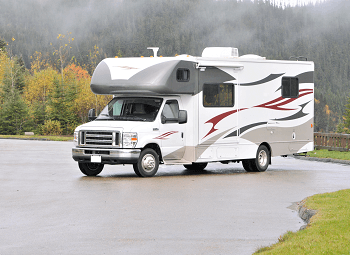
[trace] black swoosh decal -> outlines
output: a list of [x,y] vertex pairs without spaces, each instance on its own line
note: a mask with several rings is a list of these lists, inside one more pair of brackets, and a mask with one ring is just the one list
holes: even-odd
[[314,79],[313,76],[314,72],[312,71],[308,72],[302,73],[296,76],[297,78],[298,76],[299,82],[300,83],[314,83]]
[[283,75],[285,73],[280,73],[282,74],[271,74],[265,78],[255,82],[247,83],[241,83],[240,86],[252,86],[262,84],[273,80]]
[[311,102],[310,100],[309,102],[307,102],[301,105],[298,105],[301,107],[300,111],[290,116],[284,118],[276,119],[274,120],[279,121],[283,121],[292,120],[304,117],[304,116],[308,115],[303,112],[303,110],[307,104]]
[[[259,123],[254,123],[243,127],[239,129],[240,132],[239,133],[241,134],[249,129],[250,129],[257,126],[267,124],[267,122],[257,122]],[[229,134],[225,137],[224,138],[232,137],[237,136],[237,130],[235,130],[235,131]]]
[[[296,76],[298,78],[299,82],[299,84],[306,83],[314,83],[314,79],[313,76],[314,72],[312,71],[308,72],[302,73]],[[275,91],[275,92],[281,89],[282,87],[282,85]]]

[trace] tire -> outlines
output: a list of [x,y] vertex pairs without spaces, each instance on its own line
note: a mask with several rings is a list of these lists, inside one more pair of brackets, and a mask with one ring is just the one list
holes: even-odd
[[149,148],[142,151],[139,158],[137,163],[133,164],[133,168],[135,173],[140,177],[151,177],[155,175],[157,173],[159,165],[159,157],[157,153],[152,149]]
[[242,164],[244,169],[248,172],[255,172],[255,170],[252,165],[253,164],[255,164],[254,159],[245,159],[247,160],[242,160]]
[[242,160],[242,164],[244,168],[247,172],[265,172],[268,167],[270,159],[270,152],[265,145],[260,145],[257,151],[256,158],[254,159],[250,159]]
[[206,167],[208,163],[191,163],[193,164],[188,164],[184,165],[185,168],[189,170],[200,171],[204,170]]
[[103,169],[104,168],[104,164],[96,163],[78,163],[79,167],[79,168],[83,174],[85,174],[87,176],[95,176],[99,174]]
[[261,145],[258,149],[255,160],[254,169],[255,167],[256,172],[265,172],[268,167],[270,159],[270,152],[266,146],[265,145]]

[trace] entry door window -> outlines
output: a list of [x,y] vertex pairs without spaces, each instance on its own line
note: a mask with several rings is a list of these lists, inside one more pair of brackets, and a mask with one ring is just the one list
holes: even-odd
[[203,89],[203,103],[204,107],[232,107],[234,104],[234,85],[232,84],[224,83],[222,84],[204,84]]

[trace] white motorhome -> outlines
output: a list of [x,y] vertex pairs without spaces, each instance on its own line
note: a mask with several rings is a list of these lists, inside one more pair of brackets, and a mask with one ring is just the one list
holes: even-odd
[[90,110],[89,117],[91,121],[76,128],[74,135],[73,159],[78,162],[80,170],[86,175],[95,176],[102,171],[104,164],[132,164],[136,175],[143,177],[155,176],[160,164],[182,164],[186,168],[192,170],[202,170],[211,162],[241,162],[247,172],[261,172],[266,170],[271,161],[271,157],[313,151],[314,85],[313,81],[314,63],[309,61],[287,60],[267,60],[263,57],[252,55],[238,56],[237,48],[223,47],[212,47],[204,49],[201,57],[183,55],[172,57],[157,57],[157,49],[153,49],[155,57],[122,58],[108,58],[99,63],[92,77],[91,90],[97,94],[109,94],[115,96],[96,119],[94,109]]

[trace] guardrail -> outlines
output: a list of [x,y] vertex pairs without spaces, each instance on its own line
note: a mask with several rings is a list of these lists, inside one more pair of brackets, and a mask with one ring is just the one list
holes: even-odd
[[350,151],[350,136],[349,134],[329,133],[325,133],[315,132],[314,135],[314,145],[315,149],[323,149],[341,151]]

